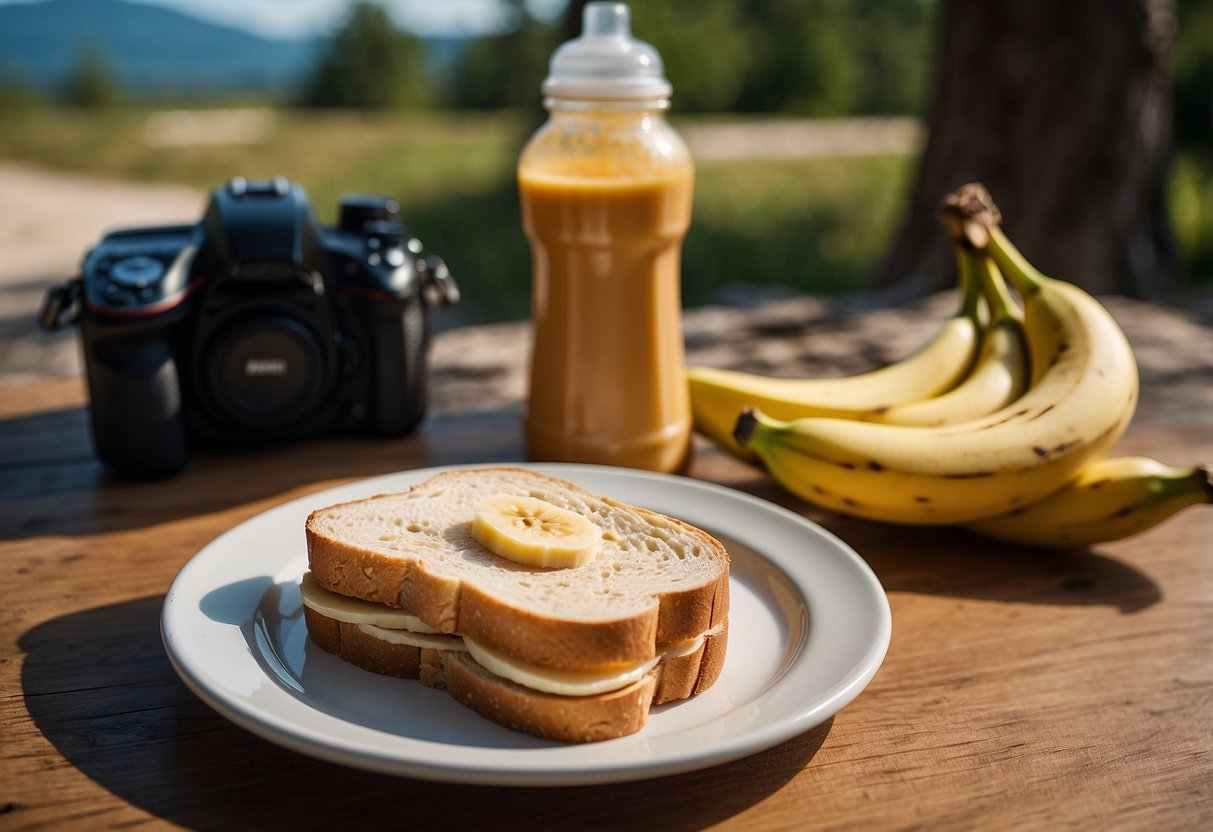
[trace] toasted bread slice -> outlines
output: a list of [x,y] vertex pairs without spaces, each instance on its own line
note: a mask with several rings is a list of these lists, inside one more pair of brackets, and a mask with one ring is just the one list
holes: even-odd
[[[723,546],[707,533],[664,515],[591,494],[569,482],[523,468],[495,467],[444,472],[402,494],[385,495],[317,510],[308,519],[306,529],[311,575],[320,587],[339,594],[404,610],[440,633],[457,634],[524,664],[569,671],[634,666],[659,659],[641,679],[612,692],[582,697],[543,693],[501,678],[462,653],[399,644],[375,635],[375,629],[335,620],[305,608],[308,629],[315,643],[368,670],[411,678],[449,690],[455,698],[500,723],[557,740],[584,741],[625,735],[642,726],[650,705],[680,699],[707,689],[720,674],[727,642],[729,558]],[[470,535],[475,506],[481,499],[498,493],[536,497],[589,518],[604,533],[599,553],[592,562],[564,570],[517,565],[488,551]]]
[[[310,570],[320,586],[340,594],[404,609],[438,631],[463,635],[523,661],[554,668],[591,668],[613,663],[638,664],[656,656],[658,646],[692,639],[728,620],[728,556],[724,547],[707,533],[664,515],[591,494],[571,483],[523,468],[457,469],[437,475],[402,494],[384,495],[318,510],[308,517],[306,531]],[[475,506],[482,498],[498,493],[532,495],[587,517],[603,530],[603,544],[595,561],[570,569],[545,569],[519,565],[493,554],[470,536]]]
[[419,680],[430,688],[445,689],[458,701],[499,724],[548,739],[566,742],[584,742],[618,738],[643,728],[650,706],[681,700],[708,689],[720,677],[727,646],[727,622],[704,636],[696,650],[665,658],[639,680],[620,689],[589,696],[568,696],[542,692],[505,680],[477,664],[466,653],[418,647],[378,638],[359,625],[338,621],[305,607],[305,618],[311,639],[324,649],[361,668],[384,675]]

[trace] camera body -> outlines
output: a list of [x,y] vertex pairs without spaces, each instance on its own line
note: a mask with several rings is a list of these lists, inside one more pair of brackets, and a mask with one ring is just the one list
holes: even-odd
[[165,477],[185,467],[188,446],[262,442],[332,433],[406,435],[424,415],[427,394],[426,361],[430,336],[429,303],[456,303],[459,294],[440,257],[421,257],[422,244],[406,235],[395,201],[375,195],[348,195],[342,198],[336,227],[320,225],[302,188],[282,178],[254,183],[238,178],[214,190],[201,222],[191,225],[123,229],[109,234],[86,255],[76,287],[96,453],[124,477]]

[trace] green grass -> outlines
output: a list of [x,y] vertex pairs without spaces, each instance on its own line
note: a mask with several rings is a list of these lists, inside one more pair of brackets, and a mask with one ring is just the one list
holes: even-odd
[[[276,111],[270,130],[256,144],[150,148],[142,139],[151,110],[131,108],[98,113],[35,108],[4,113],[0,120],[0,158],[25,160],[55,168],[141,181],[183,183],[204,190],[236,174],[251,178],[284,175],[306,186],[322,219],[332,222],[338,195],[354,190],[386,193],[400,199],[406,224],[431,252],[443,255],[463,289],[468,319],[482,321],[525,318],[529,302],[529,254],[520,227],[514,168],[520,148],[537,123],[535,114],[376,114]],[[914,172],[914,159],[904,156],[706,163],[698,169],[693,224],[684,249],[684,301],[689,307],[711,302],[727,287],[774,286],[798,292],[836,294],[861,289],[878,264],[896,228]],[[1180,238],[1198,270],[1213,261],[1213,172],[1208,165],[1186,162],[1177,165],[1171,201]]]
[[740,284],[785,287],[794,291],[819,294],[840,294],[863,287],[882,256],[896,225],[914,170],[913,158],[903,156],[713,163],[698,170],[693,223],[684,252],[684,295],[689,306],[708,302],[722,287]]
[[1185,277],[1187,285],[1202,284],[1206,287],[1213,283],[1213,159],[1206,153],[1190,152],[1179,156],[1173,166],[1168,189],[1168,203],[1177,239],[1184,256]]
[[152,110],[121,109],[97,113],[52,109],[33,109],[0,117],[0,157],[22,159],[58,168],[140,181],[181,183],[206,188],[236,173],[251,177],[284,174],[307,185],[317,199],[345,190],[372,187],[402,189],[426,201],[450,193],[482,192],[513,164],[512,142],[520,130],[517,116],[422,116],[276,111],[266,134],[254,144],[151,147],[143,140]]

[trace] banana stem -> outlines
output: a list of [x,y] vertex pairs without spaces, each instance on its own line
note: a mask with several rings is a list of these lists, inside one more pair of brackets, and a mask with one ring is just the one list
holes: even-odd
[[1002,273],[1025,299],[1039,291],[1050,280],[1032,266],[1014,246],[1001,230],[1001,213],[986,188],[979,183],[969,183],[946,196],[939,215],[955,243],[991,254]]
[[990,309],[991,323],[1004,320],[1019,320],[1019,306],[1012,297],[1000,270],[989,254],[984,252],[974,252],[970,257],[977,261],[976,266],[980,279],[982,292]]
[[742,410],[734,427],[733,436],[737,443],[744,448],[748,446],[753,436],[754,431],[758,423],[754,408],[746,408]]
[[957,265],[959,286],[963,297],[961,314],[975,321],[979,321],[980,307],[983,294],[982,285],[978,278],[972,253],[964,244],[957,243],[954,248]]
[[1001,270],[1003,274],[1023,297],[1028,297],[1039,291],[1050,280],[1034,267],[1011,242],[998,225],[987,225],[988,240],[985,250]]
[[1144,500],[1142,505],[1152,505],[1183,496],[1187,505],[1202,504],[1213,504],[1213,470],[1208,466],[1196,466],[1176,473],[1159,476],[1149,484],[1148,494]]
[[1213,504],[1213,467],[1202,465],[1194,468],[1190,475],[1192,481],[1195,485],[1197,489],[1202,495],[1205,503]]

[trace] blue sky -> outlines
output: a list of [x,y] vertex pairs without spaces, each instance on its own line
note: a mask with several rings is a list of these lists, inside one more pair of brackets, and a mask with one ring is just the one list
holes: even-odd
[[[137,2],[174,8],[200,18],[244,28],[266,36],[287,38],[304,37],[329,32],[354,0],[131,0]],[[498,0],[376,0],[387,9],[397,24],[421,35],[477,35],[509,28],[511,20],[508,8]],[[563,10],[566,0],[527,0],[527,6],[538,16],[549,18]],[[30,0],[0,0],[1,6]]]

